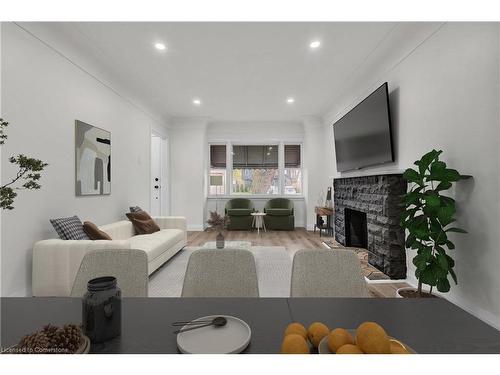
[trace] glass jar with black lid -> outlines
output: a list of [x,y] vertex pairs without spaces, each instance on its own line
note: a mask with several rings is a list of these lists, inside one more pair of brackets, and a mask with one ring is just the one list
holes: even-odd
[[88,292],[84,295],[82,306],[83,314],[83,329],[86,336],[88,336],[92,343],[98,343],[106,341],[121,335],[121,291],[117,285],[117,281],[115,277],[109,276],[105,276],[90,280],[87,285]]

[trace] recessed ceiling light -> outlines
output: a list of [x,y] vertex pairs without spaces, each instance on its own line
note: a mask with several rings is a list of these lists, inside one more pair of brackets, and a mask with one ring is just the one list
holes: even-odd
[[155,43],[154,46],[157,50],[164,50],[166,49],[166,45],[163,43],[157,42],[159,43]]
[[193,99],[193,104],[195,105],[199,105],[197,106],[201,105],[201,100],[199,99]]
[[313,40],[310,44],[310,48],[315,49],[319,47],[320,47],[321,43],[320,41],[316,40],[314,42]]
[[292,97],[288,97],[290,98],[287,98],[286,102],[289,104],[290,104],[294,103],[295,99]]

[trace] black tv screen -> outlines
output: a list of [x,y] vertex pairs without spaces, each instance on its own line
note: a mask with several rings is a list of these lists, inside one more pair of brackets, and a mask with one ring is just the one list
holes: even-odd
[[391,128],[388,94],[388,85],[385,83],[376,90],[333,125],[337,167],[337,171],[347,171],[394,161],[392,145]]

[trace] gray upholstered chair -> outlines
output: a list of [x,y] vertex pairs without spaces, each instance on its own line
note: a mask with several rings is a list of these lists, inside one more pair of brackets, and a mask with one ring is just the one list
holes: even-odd
[[296,253],[293,260],[291,286],[291,297],[370,297],[361,267],[360,262],[355,252],[348,250],[301,250]]
[[182,297],[259,297],[258,283],[255,262],[253,255],[250,251],[242,249],[201,249],[193,252],[190,256],[185,276],[182,292]]
[[251,214],[254,210],[254,206],[252,201],[248,199],[244,198],[235,198],[229,200],[226,204],[225,209],[225,213],[229,218],[228,230],[251,230],[252,226],[252,218]]
[[114,276],[117,280],[117,286],[121,289],[122,297],[148,297],[148,271],[147,256],[145,252],[141,250],[125,249],[112,250],[97,250],[89,251],[84,257],[81,263],[74,282],[71,294],[72,297],[81,297],[86,293],[88,281],[95,278],[105,276]]
[[264,218],[265,224],[267,229],[276,230],[285,230],[292,231],[295,229],[294,216],[294,206],[293,202],[289,199],[285,198],[275,198],[267,201],[264,208],[266,215]]

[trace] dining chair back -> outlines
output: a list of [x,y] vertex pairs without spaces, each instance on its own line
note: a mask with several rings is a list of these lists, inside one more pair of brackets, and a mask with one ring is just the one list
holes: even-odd
[[296,253],[293,260],[291,286],[291,297],[370,297],[358,257],[355,252],[348,250],[328,250],[318,249],[316,250],[301,250]]
[[148,297],[148,273],[147,256],[145,252],[141,250],[127,249],[90,250],[84,257],[81,263],[75,279],[71,293],[71,297],[82,297],[87,291],[87,283],[92,279],[104,276],[114,276],[117,280],[117,285],[121,290],[122,297]]
[[255,261],[253,255],[250,251],[242,249],[201,249],[193,252],[190,256],[185,276],[182,292],[182,297],[259,297],[259,293],[257,275]]

